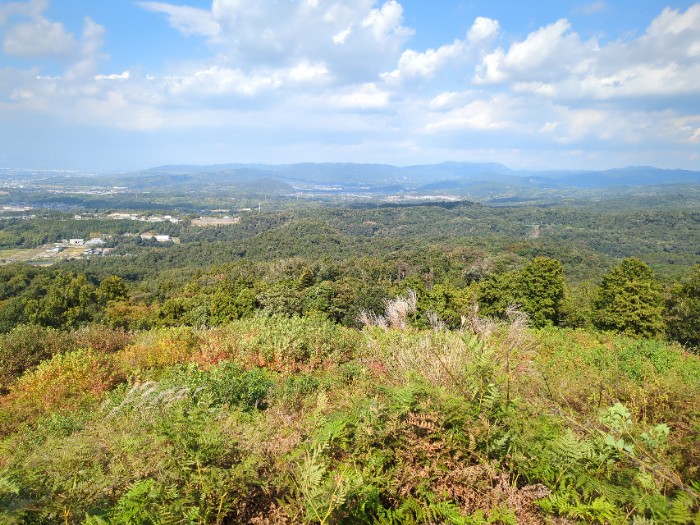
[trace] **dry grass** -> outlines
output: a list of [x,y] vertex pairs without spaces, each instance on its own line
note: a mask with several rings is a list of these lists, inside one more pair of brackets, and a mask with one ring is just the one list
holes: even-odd
[[400,330],[406,329],[409,316],[415,314],[417,310],[417,297],[415,291],[409,289],[406,296],[396,298],[384,301],[385,311],[383,315],[375,314],[362,309],[357,319],[361,325],[367,327],[376,326],[386,330],[390,328]]

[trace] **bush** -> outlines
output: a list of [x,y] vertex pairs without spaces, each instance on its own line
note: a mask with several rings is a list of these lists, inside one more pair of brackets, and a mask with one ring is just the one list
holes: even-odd
[[200,346],[200,340],[193,329],[186,327],[155,329],[147,332],[143,332],[138,335],[135,342],[115,354],[115,358],[124,370],[133,373],[138,373],[150,369],[161,369],[170,365],[181,364],[190,362]]
[[206,366],[224,360],[231,360],[239,362],[247,367],[264,366],[272,370],[292,372],[302,369],[314,369],[327,362],[340,363],[349,360],[363,343],[357,331],[339,326],[326,319],[317,317],[306,318],[292,317],[257,317],[232,322],[228,326],[201,332],[202,344],[199,352],[192,360]]
[[107,326],[99,325],[89,325],[78,329],[73,332],[73,336],[79,348],[89,348],[101,353],[113,353],[121,350],[133,342],[135,336],[123,328],[111,328]]
[[57,354],[64,353],[77,348],[75,339],[71,334],[54,329],[42,327],[35,325],[20,325],[8,333],[0,336],[0,393],[7,392],[11,385],[26,371],[34,369],[40,362]]
[[208,371],[200,370],[196,365],[182,366],[175,368],[160,380],[161,384],[178,388],[187,388],[193,399],[217,407],[227,405],[232,407],[239,406],[247,410],[254,408],[265,408],[268,392],[274,383],[273,374],[266,370],[262,369],[243,370],[240,366],[228,361],[224,361]]
[[12,388],[9,394],[0,400],[0,429],[6,430],[15,426],[21,422],[30,423],[43,416],[51,413],[82,408],[91,404],[124,378],[115,366],[111,357],[88,350],[78,350],[64,354],[57,354],[52,359],[43,362],[34,370],[22,376]]

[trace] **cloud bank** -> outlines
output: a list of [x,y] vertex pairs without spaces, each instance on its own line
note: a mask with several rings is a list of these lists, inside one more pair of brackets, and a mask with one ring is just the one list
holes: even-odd
[[[405,9],[398,0],[301,0],[296,2],[213,0],[209,9],[160,1],[143,1],[136,4],[155,19],[165,20],[181,37],[204,44],[209,56],[196,61],[168,57],[168,67],[147,72],[138,67],[113,71],[103,47],[110,26],[85,17],[81,34],[71,33],[61,21],[49,19],[49,0],[5,3],[0,8],[0,25],[3,53],[30,66],[14,65],[0,69],[0,110],[10,121],[30,115],[45,116],[65,125],[138,133],[198,134],[218,144],[245,144],[226,153],[211,145],[212,161],[376,160],[400,164],[445,160],[501,160],[517,166],[548,167],[608,167],[612,165],[654,163],[667,166],[700,167],[697,149],[700,132],[700,3],[682,9],[663,8],[637,36],[624,39],[583,38],[569,18],[554,19],[518,38],[504,32],[498,20],[478,15],[464,35],[452,35],[441,45],[423,50],[411,46],[415,30],[407,25]],[[599,1],[583,9],[589,14],[606,10],[607,4]],[[61,74],[46,74],[39,64],[51,63]],[[254,158],[221,158],[243,150]]]

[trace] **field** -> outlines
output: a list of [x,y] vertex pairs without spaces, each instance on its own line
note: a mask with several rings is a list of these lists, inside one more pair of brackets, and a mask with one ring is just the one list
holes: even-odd
[[59,261],[84,257],[83,253],[87,248],[83,246],[69,247],[60,252],[49,252],[49,247],[44,246],[37,248],[0,249],[0,260],[5,264],[10,264],[16,262],[31,262],[39,264],[52,264]]

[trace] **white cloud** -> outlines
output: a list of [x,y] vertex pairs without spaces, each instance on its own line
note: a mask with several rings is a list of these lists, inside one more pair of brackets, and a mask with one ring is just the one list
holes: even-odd
[[343,93],[330,97],[331,104],[336,107],[343,109],[357,109],[361,110],[376,109],[380,109],[386,107],[390,100],[389,93],[378,88],[376,84],[372,83],[367,83],[360,86],[350,88]]
[[688,8],[686,12],[682,14],[677,10],[666,7],[658,17],[651,23],[647,32],[651,36],[659,36],[671,34],[676,35],[689,31],[696,31],[700,25],[700,3]]
[[304,61],[288,68],[260,70],[248,73],[241,69],[214,65],[204,69],[165,78],[164,90],[169,94],[179,98],[186,97],[243,97],[250,98],[274,91],[279,91],[286,87],[291,89],[295,86],[312,84],[322,86],[328,79],[328,71],[324,64]]
[[333,35],[332,39],[335,44],[344,44],[350,34],[351,34],[353,25],[351,24],[350,26],[334,35]]
[[498,48],[486,54],[476,68],[475,82],[482,85],[497,84],[509,85],[513,91],[561,100],[578,101],[624,99],[628,103],[644,105],[650,97],[665,97],[669,104],[674,104],[672,97],[700,92],[700,3],[683,12],[666,8],[652,21],[644,34],[635,39],[627,41],[613,41],[603,45],[594,40],[585,42],[573,31],[569,22],[563,19],[529,34],[523,41],[513,43],[507,51]]
[[171,26],[186,34],[197,34],[212,37],[218,35],[220,28],[218,22],[214,19],[210,10],[174,5],[162,2],[148,1],[143,2],[138,2],[138,5],[144,9],[154,12],[165,14]]
[[483,57],[482,63],[477,67],[476,82],[486,84],[503,82],[513,80],[537,80],[557,78],[564,76],[572,69],[580,65],[585,58],[596,52],[597,45],[594,41],[583,43],[576,33],[572,32],[570,23],[565,19],[561,19],[554,23],[529,34],[524,41],[513,43],[506,52],[499,48]]
[[412,34],[412,30],[402,26],[403,16],[403,6],[394,0],[389,0],[378,9],[372,9],[370,13],[361,22],[362,27],[371,29],[375,39],[379,42],[385,41],[394,36],[407,37]]
[[77,44],[73,36],[66,31],[63,24],[49,21],[40,17],[35,20],[28,22],[19,23],[9,28],[5,36],[3,43],[4,52],[10,55],[25,58],[30,58],[48,56],[68,57],[75,51]]
[[86,17],[84,21],[83,33],[81,43],[81,47],[80,58],[70,66],[64,77],[70,81],[79,81],[86,78],[93,77],[96,73],[99,63],[104,57],[101,53],[101,49],[106,32],[103,26]]
[[189,75],[166,78],[166,88],[169,94],[179,97],[186,96],[216,96],[233,95],[251,97],[256,95],[265,90],[274,89],[279,86],[279,81],[271,76],[259,75],[249,76],[239,69],[234,69],[215,66],[206,69],[197,71]]
[[463,66],[467,58],[474,56],[499,33],[499,22],[483,17],[477,17],[468,32],[465,40],[455,39],[452,43],[441,46],[436,49],[429,49],[424,52],[418,52],[411,49],[405,50],[400,57],[397,68],[391,72],[382,74],[382,78],[388,82],[420,78],[433,78],[440,71],[450,65]]
[[103,74],[95,75],[94,78],[96,80],[128,80],[130,77],[130,73],[128,70],[118,74],[109,74],[105,75]]
[[292,82],[300,83],[327,80],[329,75],[329,71],[323,63],[318,63],[312,64],[308,62],[304,61],[289,69],[286,76]]
[[465,105],[475,98],[476,93],[468,91],[466,92],[444,92],[439,94],[430,100],[428,104],[429,110],[434,112],[445,111],[449,111]]
[[466,54],[466,47],[464,42],[460,40],[455,40],[452,44],[448,45],[442,46],[436,50],[430,49],[423,53],[416,52],[410,49],[403,52],[398,64],[398,68],[392,72],[382,76],[387,80],[396,80],[400,79],[421,77],[428,78],[432,77],[449,62]]
[[473,43],[488,41],[498,34],[500,26],[499,21],[484,17],[477,17],[474,22],[467,35],[468,40]]
[[0,5],[0,25],[4,25],[11,16],[20,16],[24,17],[37,18],[41,17],[43,12],[48,8],[49,0],[31,0],[24,2],[6,2]]
[[610,75],[602,76],[593,76],[583,79],[580,84],[580,91],[582,95],[594,98],[603,99],[625,97],[631,100],[636,98],[641,99],[651,96],[670,96],[688,93],[696,93],[700,88],[700,63],[689,67],[682,67],[674,62],[661,66],[652,66],[641,64],[620,70]]
[[218,55],[221,66],[240,68],[248,71],[258,68],[284,68],[305,60],[311,63],[322,62],[333,76],[354,82],[364,82],[374,80],[377,74],[396,62],[402,51],[402,46],[414,32],[403,25],[403,7],[395,0],[386,0],[378,5],[376,0],[357,0],[350,2],[339,0],[314,0],[296,1],[258,0],[254,2],[238,0],[212,0],[211,11],[161,2],[140,2],[142,8],[166,14],[171,25],[186,35],[198,34],[205,37]]
[[441,112],[431,116],[424,130],[429,133],[464,130],[476,130],[481,131],[511,129],[519,127],[513,119],[519,111],[516,99],[502,96],[496,96],[491,98],[474,99],[470,96],[468,102],[461,104],[446,112]]

